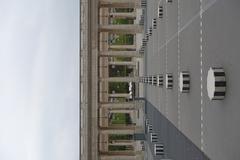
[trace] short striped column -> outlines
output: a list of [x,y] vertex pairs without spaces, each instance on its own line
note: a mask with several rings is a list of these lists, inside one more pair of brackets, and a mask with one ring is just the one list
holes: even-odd
[[145,83],[148,84],[148,76],[146,76],[145,79]]
[[149,27],[148,30],[148,35],[151,36],[152,36],[152,27]]
[[142,8],[146,8],[147,4],[147,0],[141,0],[141,6]]
[[147,32],[145,38],[148,42],[149,38],[149,34]]
[[164,155],[164,145],[162,144],[154,144],[154,154],[157,155]]
[[148,133],[152,133],[153,129],[152,125],[150,123],[147,127],[147,129]]
[[144,38],[142,40],[142,46],[146,46],[147,44],[147,40],[148,39]]
[[152,85],[157,86],[157,76],[155,75],[156,76],[152,76]]
[[144,54],[144,47],[142,46],[139,51],[140,54]]
[[146,83],[146,77],[143,78],[143,83]]
[[152,76],[148,76],[148,84],[151,85],[152,85]]
[[153,20],[152,18],[152,27],[153,29],[157,29],[157,21],[155,17]]
[[145,125],[148,126],[150,124],[149,119],[145,119]]
[[167,3],[172,3],[174,1],[172,0],[166,0]]
[[145,83],[148,83],[148,77],[145,77]]
[[158,18],[162,19],[163,17],[163,6],[161,5],[159,5],[158,10]]
[[163,77],[163,76],[164,75],[161,74],[157,75],[157,86],[162,87],[163,85],[163,80],[164,82]]
[[144,77],[140,77],[140,83],[144,83]]
[[144,25],[144,15],[142,14],[139,21],[139,25]]
[[211,67],[208,72],[207,79],[207,87],[208,95],[211,101],[212,100],[223,100],[225,98],[226,90],[226,80],[225,73],[223,68]]
[[184,72],[180,72],[179,83],[180,92],[185,93],[189,93],[190,89],[190,73],[186,71],[182,71]]
[[166,89],[172,89],[173,87],[173,75],[171,73],[167,73],[166,76]]
[[154,143],[158,142],[158,140],[157,133],[150,133],[151,142]]

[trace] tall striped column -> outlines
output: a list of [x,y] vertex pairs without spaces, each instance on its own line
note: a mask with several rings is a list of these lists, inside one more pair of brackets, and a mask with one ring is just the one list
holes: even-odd
[[220,68],[215,67],[211,67],[208,72],[207,79],[207,87],[208,95],[211,101],[212,100],[223,100],[225,98],[226,90],[226,79],[224,69],[220,67]]
[[189,93],[190,89],[190,73],[186,71],[182,71],[184,72],[180,72],[179,83],[180,92],[185,93]]
[[166,89],[172,89],[173,87],[173,75],[171,73],[167,73],[166,76]]

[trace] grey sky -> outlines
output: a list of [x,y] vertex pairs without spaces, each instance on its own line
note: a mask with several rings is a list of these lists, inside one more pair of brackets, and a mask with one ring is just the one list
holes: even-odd
[[79,93],[78,89],[79,79],[79,0],[0,0],[0,102],[0,160],[77,160],[79,156]]

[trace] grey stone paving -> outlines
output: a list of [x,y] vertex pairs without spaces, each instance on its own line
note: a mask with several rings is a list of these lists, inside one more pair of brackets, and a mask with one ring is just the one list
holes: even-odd
[[[211,159],[216,160],[236,160],[240,159],[239,145],[240,141],[240,128],[238,124],[240,121],[240,92],[240,77],[239,72],[240,66],[239,62],[240,58],[240,53],[238,53],[240,49],[240,12],[239,8],[240,4],[240,0],[173,0],[173,4],[166,4],[165,0],[148,0],[147,17],[147,28],[152,24],[152,18],[157,18],[157,7],[160,2],[164,7],[164,14],[163,19],[158,19],[157,25],[157,29],[153,30],[153,34],[148,43],[147,52],[145,58],[145,75],[173,73],[174,81],[173,90],[168,90],[152,86],[145,86],[146,93],[145,97],[150,102],[180,130],[199,148]],[[214,66],[219,67],[223,67],[226,73],[227,83],[227,93],[224,101],[210,101],[207,95],[206,83],[208,68]],[[179,71],[189,71],[191,78],[190,93],[181,95],[178,91],[178,77]],[[200,15],[200,8],[204,9],[201,17]]]

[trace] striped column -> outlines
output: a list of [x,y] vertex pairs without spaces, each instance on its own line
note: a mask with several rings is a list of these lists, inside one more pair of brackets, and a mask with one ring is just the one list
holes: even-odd
[[149,119],[146,119],[145,121],[145,125],[148,126],[150,124]]
[[152,133],[153,129],[152,125],[150,123],[147,127],[147,131],[148,133]]
[[163,87],[163,76],[164,75],[161,74],[157,75],[157,86],[161,87],[162,85]]
[[180,92],[185,93],[189,93],[190,89],[190,73],[186,71],[182,71],[184,72],[180,72],[179,83]]
[[152,76],[148,76],[148,84],[151,85],[152,85]]
[[158,142],[158,140],[157,133],[150,133],[151,142],[154,143]]
[[212,100],[223,100],[225,98],[226,90],[226,80],[225,73],[223,68],[211,67],[208,72],[207,79],[207,87],[208,95],[211,101]]
[[152,85],[157,86],[158,82],[157,80],[158,80],[156,75],[154,76],[152,76]]
[[153,29],[157,29],[157,21],[155,17],[153,20],[152,18],[152,27]]
[[149,39],[149,33],[146,33],[145,39],[148,41]]
[[162,19],[163,17],[163,6],[161,5],[159,5],[158,10],[158,18]]
[[142,83],[142,78],[140,76],[139,79],[138,83]]
[[152,36],[152,27],[149,27],[148,30],[148,35],[151,36]]
[[154,144],[154,154],[157,155],[164,155],[164,148],[163,144]]
[[146,8],[147,6],[147,0],[141,0],[141,6],[142,8]]
[[146,76],[145,79],[145,83],[148,84],[148,76]]
[[144,38],[142,40],[142,46],[144,46],[144,48],[147,44],[147,40],[148,39]]
[[172,89],[173,87],[173,75],[171,73],[167,73],[166,76],[166,89]]

